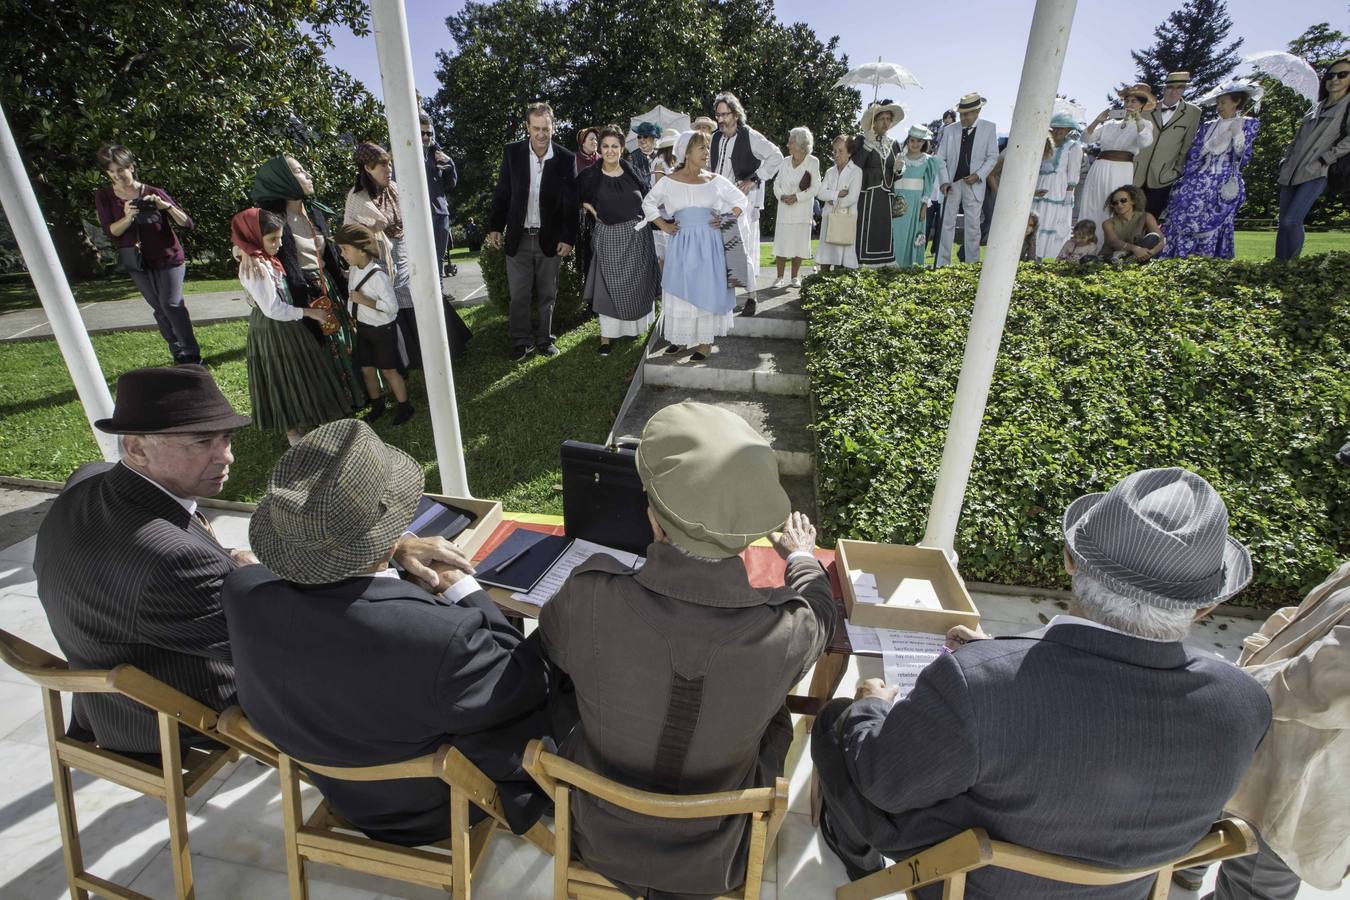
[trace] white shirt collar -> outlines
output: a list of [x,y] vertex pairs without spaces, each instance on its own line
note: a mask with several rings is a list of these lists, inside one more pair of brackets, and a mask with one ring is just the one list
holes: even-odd
[[1143,640],[1148,640],[1161,643],[1171,643],[1171,642],[1134,635],[1086,618],[1065,614],[1059,614],[1054,616],[1046,626],[1034,634],[1042,635],[1052,628],[1062,625],[1077,625],[1089,627]]
[[535,152],[532,147],[527,138],[527,148],[530,156],[537,164],[541,162],[546,162],[551,159],[554,155],[553,143],[550,141],[546,152],[542,159]]
[[195,515],[198,505],[196,498],[182,498],[170,491],[158,482],[124,463],[125,467],[162,491],[185,509],[191,515]]

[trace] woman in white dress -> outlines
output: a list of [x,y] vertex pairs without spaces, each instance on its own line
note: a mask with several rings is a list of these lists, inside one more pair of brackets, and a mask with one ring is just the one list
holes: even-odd
[[1056,255],[1072,235],[1074,202],[1081,170],[1082,145],[1071,135],[1079,127],[1070,113],[1060,112],[1051,117],[1050,132],[1053,149],[1050,157],[1042,161],[1031,210],[1038,216],[1039,226],[1036,243],[1036,257],[1041,259]]
[[659,181],[641,202],[644,218],[636,227],[643,228],[652,221],[669,237],[662,277],[662,315],[664,335],[670,343],[666,353],[680,353],[685,348],[695,349],[688,359],[699,362],[707,357],[716,338],[728,334],[734,325],[735,288],[753,284],[746,252],[749,242],[746,195],[727,179],[705,170],[711,140],[702,132],[690,131],[681,134],[675,145],[676,171]]
[[1099,143],[1101,150],[1088,172],[1081,189],[1080,219],[1089,219],[1100,226],[1110,214],[1106,208],[1106,200],[1112,192],[1124,185],[1132,184],[1134,179],[1134,160],[1137,152],[1151,145],[1154,139],[1153,124],[1146,115],[1156,106],[1156,100],[1148,84],[1140,83],[1121,89],[1118,93],[1124,104],[1124,109],[1103,110],[1089,126],[1084,139],[1089,143]]
[[776,279],[772,287],[781,288],[787,284],[784,275],[785,263],[791,258],[791,287],[800,287],[800,269],[803,259],[812,257],[811,236],[814,200],[819,192],[821,180],[819,160],[811,154],[813,147],[813,137],[808,128],[798,127],[791,130],[788,141],[789,156],[780,167],[773,184],[777,205],[773,250],[776,267]]
[[821,238],[816,253],[816,264],[821,267],[840,266],[851,269],[859,268],[854,237],[856,233],[856,220],[845,244],[830,240],[829,222],[832,212],[855,210],[860,197],[862,178],[861,169],[851,161],[850,139],[843,134],[834,139],[832,146],[834,163],[824,175],[818,197],[823,204],[821,220],[822,224]]

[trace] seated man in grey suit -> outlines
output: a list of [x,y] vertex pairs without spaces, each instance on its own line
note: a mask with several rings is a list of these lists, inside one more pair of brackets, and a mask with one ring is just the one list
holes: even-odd
[[[401,450],[385,445],[365,423],[346,418],[316,428],[281,458],[250,522],[249,539],[262,565],[238,569],[226,578],[223,593],[240,703],[253,725],[285,752],[307,763],[349,767],[393,763],[428,754],[447,744],[455,746],[498,785],[507,820],[518,833],[526,832],[545,809],[546,800],[519,766],[528,740],[549,734],[544,707],[549,671],[535,640],[527,643],[470,576],[453,571],[451,585],[438,596],[400,578],[389,567],[395,544],[413,518],[425,481],[420,465]],[[374,838],[412,846],[445,839],[450,829],[449,788],[439,778],[356,783],[315,776],[314,781],[335,812]]]
[[[1133,867],[1163,863],[1187,851],[1220,815],[1271,722],[1270,702],[1256,681],[1231,664],[1182,644],[1193,621],[1242,589],[1252,577],[1247,549],[1227,536],[1227,511],[1221,499],[1205,480],[1181,468],[1134,472],[1105,493],[1080,496],[1065,513],[1066,566],[1074,581],[1071,611],[1033,634],[988,640],[982,634],[956,628],[949,641],[965,644],[927,666],[909,696],[892,706],[895,690],[874,679],[861,684],[857,701],[834,700],[816,721],[811,747],[823,794],[822,833],[854,879],[882,867],[882,854],[897,859],[975,827],[985,828],[992,838],[1102,866]],[[970,873],[966,896],[972,900],[1141,899],[1148,895],[1149,880],[1098,889],[1064,885],[992,868]],[[940,885],[911,893],[920,900],[941,897]]]
[[[130,663],[218,711],[234,701],[234,672],[219,592],[225,577],[239,565],[257,562],[248,551],[222,547],[198,506],[198,499],[217,496],[228,480],[233,431],[252,421],[234,410],[206,369],[196,364],[132,370],[119,377],[113,416],[94,422],[98,429],[121,436],[121,463],[91,463],[75,471],[45,517],[37,537],[34,563],[39,595],[56,640],[72,667],[102,669]],[[91,732],[99,746],[123,752],[158,754],[159,742],[155,713],[118,694],[78,694],[74,705],[75,733]],[[467,563],[447,541],[408,537],[400,542],[400,563],[428,580],[438,577],[424,562]]]

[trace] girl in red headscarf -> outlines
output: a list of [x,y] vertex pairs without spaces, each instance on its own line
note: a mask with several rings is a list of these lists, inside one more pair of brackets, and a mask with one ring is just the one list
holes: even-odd
[[249,389],[254,423],[263,430],[284,431],[293,446],[309,428],[350,415],[350,405],[331,363],[301,321],[307,317],[323,324],[333,315],[328,310],[292,306],[282,263],[276,255],[282,243],[284,219],[270,212],[251,207],[235,215],[231,223],[231,240],[240,253],[239,279],[253,303],[246,343]]

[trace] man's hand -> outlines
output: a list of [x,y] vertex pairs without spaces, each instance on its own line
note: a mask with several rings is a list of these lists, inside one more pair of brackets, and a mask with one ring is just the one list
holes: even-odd
[[490,246],[496,249],[500,249],[502,245],[502,233],[498,231],[488,232],[485,238],[485,243]]
[[260,564],[258,558],[249,550],[236,548],[229,551],[229,555],[234,562],[240,566]]
[[746,180],[738,181],[737,186],[743,193],[748,194],[755,188],[756,184],[753,180],[748,179]]
[[966,185],[974,185],[980,181],[980,175],[972,173],[966,176],[965,176],[963,180]]
[[572,245],[564,242],[559,242],[556,248],[557,257],[564,258],[570,255],[573,249]]
[[782,532],[774,534],[771,539],[779,555],[785,559],[792,553],[800,550],[810,552],[815,549],[816,530],[806,515],[800,512],[792,512],[786,522]]
[[940,192],[944,194],[948,193],[951,187],[951,183],[944,183],[940,185]]
[[447,164],[452,160],[449,156],[440,150],[436,150],[434,156],[436,162],[443,165]]
[[893,703],[898,691],[898,686],[887,685],[881,678],[869,678],[860,682],[855,693],[855,700],[861,700],[873,698],[881,699],[888,704]]
[[978,626],[974,629],[964,625],[958,625],[951,628],[946,634],[945,645],[948,650],[954,651],[968,643],[979,640],[987,640],[991,637]]
[[441,592],[467,574],[472,574],[474,569],[468,558],[454,545],[443,537],[422,538],[404,535],[395,546],[394,559],[420,585],[435,593]]

